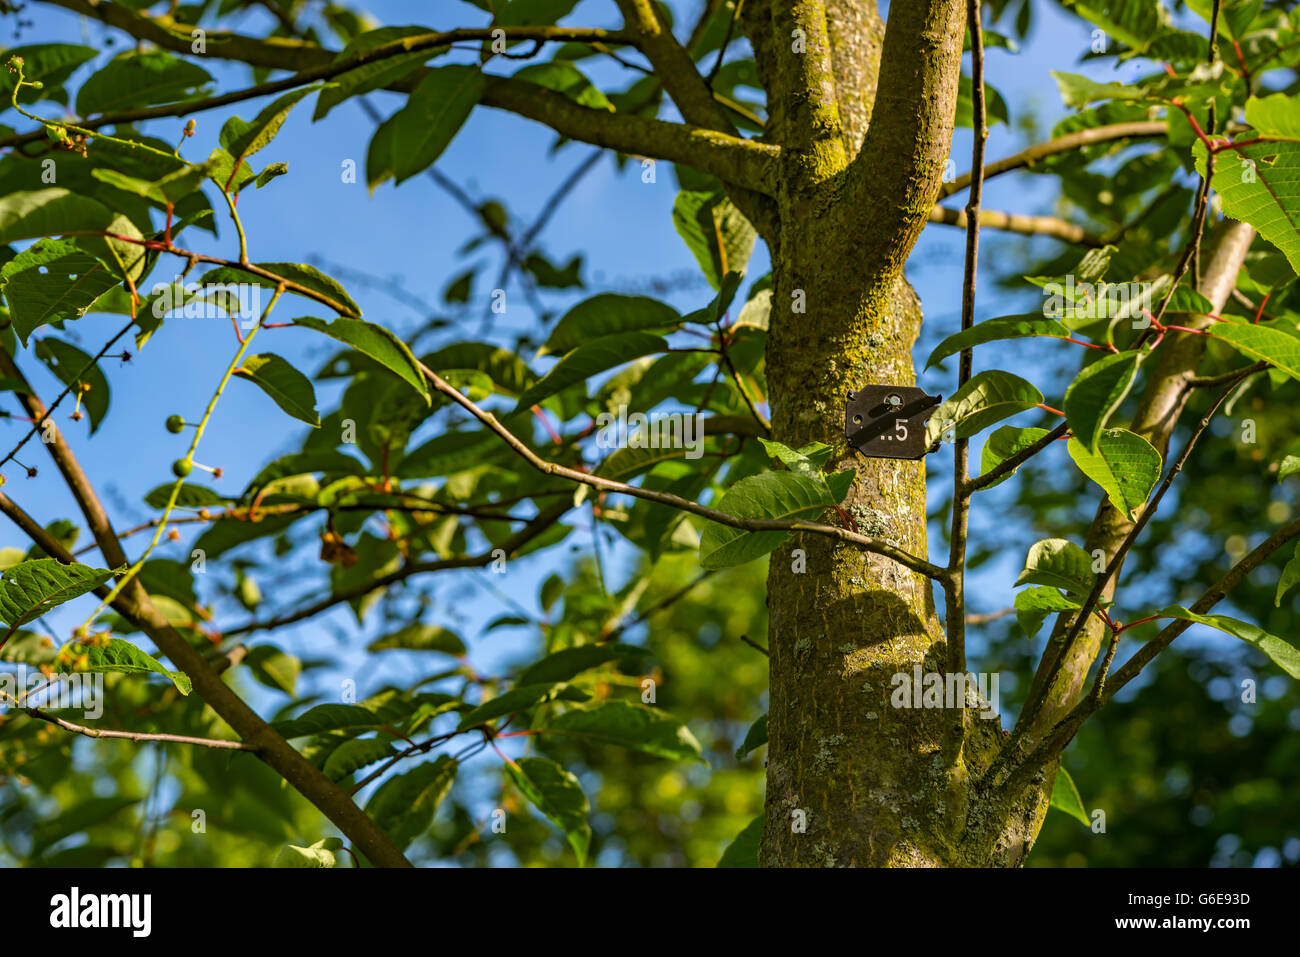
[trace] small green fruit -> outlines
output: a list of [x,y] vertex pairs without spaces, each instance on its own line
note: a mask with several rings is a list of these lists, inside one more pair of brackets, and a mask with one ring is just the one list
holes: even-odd
[[191,474],[192,469],[192,465],[187,459],[178,459],[173,462],[172,469],[173,473],[179,478],[184,478]]
[[174,434],[179,434],[185,426],[185,420],[179,415],[171,415],[166,420],[165,425],[167,430]]

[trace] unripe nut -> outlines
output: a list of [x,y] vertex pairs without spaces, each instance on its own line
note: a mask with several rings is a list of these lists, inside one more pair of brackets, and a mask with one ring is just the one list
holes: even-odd
[[178,434],[184,429],[185,423],[184,419],[179,415],[171,415],[166,419],[165,424],[167,431],[174,434]]
[[184,478],[191,474],[192,469],[192,465],[187,459],[178,459],[173,462],[172,468],[173,474],[180,478]]

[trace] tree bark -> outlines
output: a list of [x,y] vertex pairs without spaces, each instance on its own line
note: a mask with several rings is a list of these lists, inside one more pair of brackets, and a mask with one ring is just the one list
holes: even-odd
[[[863,458],[845,443],[843,421],[846,392],[868,383],[915,384],[912,351],[922,320],[920,300],[902,276],[902,267],[939,189],[950,146],[965,2],[893,4],[889,39],[873,4],[838,0],[823,3],[759,0],[745,4],[744,19],[772,105],[769,135],[781,144],[777,225],[763,233],[772,254],[774,295],[766,357],[774,438],[794,448],[816,440],[837,448],[829,469],[854,469],[858,475],[844,508],[862,533],[885,538],[919,557],[927,555],[925,462]],[[1014,807],[986,808],[973,784],[1002,740],[998,721],[981,719],[974,710],[892,707],[893,675],[944,671],[946,647],[930,580],[889,560],[807,535],[797,535],[771,556],[768,583],[770,626],[770,695],[766,809],[761,861],[766,866],[934,866],[1020,863],[1046,810],[1040,793]],[[804,52],[792,51],[792,37],[804,42]]]

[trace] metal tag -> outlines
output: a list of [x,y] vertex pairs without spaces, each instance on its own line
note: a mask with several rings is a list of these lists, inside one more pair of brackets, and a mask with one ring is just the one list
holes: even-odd
[[942,400],[942,396],[929,396],[921,388],[884,385],[868,385],[846,396],[845,431],[849,443],[867,457],[920,460],[929,450],[925,442],[926,425],[934,410]]

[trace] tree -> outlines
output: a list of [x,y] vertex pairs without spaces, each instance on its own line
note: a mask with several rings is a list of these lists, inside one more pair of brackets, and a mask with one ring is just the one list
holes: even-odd
[[[984,77],[984,46],[1012,42],[990,28],[1011,8],[1023,36],[1032,3],[920,0],[889,6],[851,0],[708,2],[689,30],[653,0],[618,0],[619,27],[572,27],[574,2],[469,0],[491,19],[475,28],[379,27],[332,3],[319,15],[297,0],[174,6],[45,0],[139,41],[80,82],[73,101],[65,85],[97,50],[60,43],[9,50],[6,92],[24,130],[1,131],[0,242],[11,243],[0,280],[8,311],[0,371],[31,424],[25,436],[43,444],[80,510],[104,567],[77,562],[70,527],[43,524],[6,494],[0,508],[31,540],[1,581],[6,660],[111,677],[116,727],[78,723],[34,705],[4,730],[21,758],[66,756],[70,734],[157,741],[207,781],[248,750],[270,769],[247,772],[250,792],[283,778],[343,834],[353,852],[375,866],[403,866],[469,754],[489,746],[502,755],[505,783],[563,832],[579,862],[593,847],[586,792],[566,763],[599,767],[607,743],[659,760],[695,761],[700,742],[663,703],[643,648],[618,641],[631,625],[674,605],[716,573],[766,557],[770,710],[745,736],[742,753],[767,744],[765,809],[723,861],[772,865],[1021,865],[1053,804],[1088,818],[1059,761],[1078,729],[1193,624],[1223,630],[1299,677],[1300,654],[1286,636],[1214,611],[1257,568],[1282,565],[1300,519],[1255,523],[1252,544],[1200,595],[1154,608],[1141,589],[1117,588],[1131,552],[1220,413],[1251,393],[1284,403],[1300,373],[1294,280],[1300,257],[1295,181],[1300,17],[1277,4],[1191,2],[1176,20],[1158,0],[1066,5],[1096,29],[1094,55],[1163,65],[1129,84],[1055,74],[1071,116],[1049,141],[986,164],[988,124],[1006,111]],[[367,318],[329,269],[251,260],[237,200],[287,173],[262,159],[289,114],[315,96],[315,117],[382,89],[404,97],[370,140],[363,176],[371,187],[427,173],[476,108],[506,111],[638,164],[644,178],[671,162],[682,185],[673,218],[711,286],[710,300],[688,315],[650,297],[603,293],[575,304],[538,343],[443,342],[427,355]],[[648,561],[632,586],[607,596],[597,566],[543,584],[544,607],[564,593],[563,618],[546,626],[543,654],[516,675],[485,679],[464,665],[356,700],[296,705],[269,722],[222,675],[245,672],[292,695],[299,660],[252,638],[350,603],[360,626],[377,599],[404,601],[422,578],[469,567],[499,568],[564,540],[574,508],[619,531]],[[69,396],[93,432],[108,409],[102,362],[133,329],[138,347],[166,348],[168,318],[190,308],[231,314],[235,355],[198,421],[168,420],[169,431],[195,430],[169,481],[150,494],[152,543],[132,554],[51,413]],[[968,526],[976,497],[1063,441],[1097,510],[1028,550],[1014,610],[1031,638],[1056,616],[1013,726],[1003,731],[987,686],[968,681]],[[325,597],[231,625],[211,621],[190,565],[153,554],[186,521],[205,526],[190,552],[195,565],[225,559],[232,596],[258,608],[252,560],[224,554],[273,536],[278,557],[318,540],[329,574]],[[881,412],[912,401],[921,305],[903,270],[929,222],[967,229],[961,324],[929,360],[957,359],[954,393],[938,406]],[[258,385],[284,414],[313,428],[299,450],[265,464],[237,497],[194,481],[200,440],[233,378]],[[1046,304],[1035,314],[974,321],[981,226],[1067,243],[1039,274]],[[996,368],[974,373],[975,345],[1038,336],[1072,352],[1058,411],[1026,377]],[[501,205],[467,200],[507,259],[504,272],[534,289],[578,286],[577,267],[550,262]],[[884,428],[924,450],[949,442],[946,561],[928,558],[925,459],[863,454],[864,435]],[[1088,223],[983,210],[984,180],[1027,168],[1054,177]],[[345,384],[338,408],[321,416],[312,379],[262,344],[288,328],[344,346],[313,378]],[[252,120],[229,118],[205,161],[181,158],[179,118],[254,99],[268,100]],[[421,616],[376,639],[368,647],[464,655],[461,637]],[[93,594],[102,602],[57,651],[31,625],[59,604]],[[94,357],[65,341],[72,324],[91,312],[130,318]],[[594,56],[638,65],[643,77],[618,93],[598,88],[576,64]],[[206,61],[252,66],[256,83],[213,95]],[[236,226],[236,249],[204,254],[188,239],[224,216]],[[283,849],[282,862],[332,865],[340,845],[332,837]],[[1277,433],[1257,439],[1280,480],[1300,469],[1296,449]],[[1016,414],[1059,418],[1053,429],[1001,426],[987,437],[972,477],[969,439]],[[19,364],[45,362],[66,387],[47,405]],[[973,130],[970,174],[952,173],[951,142],[959,121]],[[699,575],[655,594],[682,570],[658,562],[684,546]],[[264,36],[226,25],[249,7],[274,15]],[[773,267],[738,296],[757,237]],[[301,835],[311,815],[287,806],[267,831]],[[37,857],[68,834],[37,825],[28,854]],[[272,316],[292,297],[331,318]],[[1277,572],[1279,604],[1300,576],[1295,557]],[[198,284],[149,284],[178,263]],[[448,852],[491,826],[464,819]],[[903,393],[846,407],[869,384]],[[124,807],[108,798],[85,813],[93,824]],[[58,760],[35,760],[47,786],[58,782]],[[248,291],[266,299],[258,315],[240,318]],[[531,745],[526,757],[501,751],[511,736]],[[447,294],[467,299],[468,273]],[[937,205],[965,191],[964,210]]]

